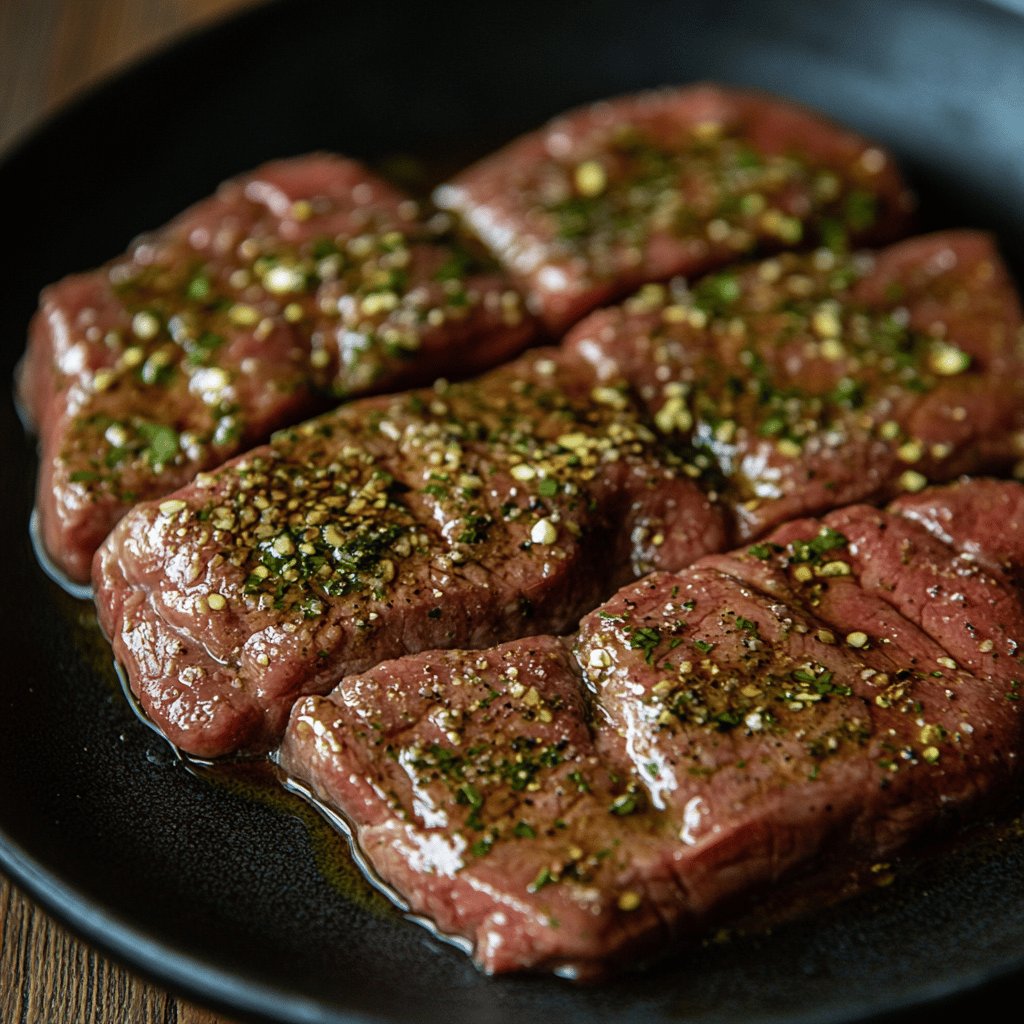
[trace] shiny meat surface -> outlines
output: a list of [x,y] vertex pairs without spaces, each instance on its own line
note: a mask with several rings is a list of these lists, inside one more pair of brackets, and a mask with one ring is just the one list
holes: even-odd
[[[486,971],[543,970],[589,978],[622,967],[628,954],[663,952],[705,928],[730,905],[841,858],[848,864],[888,857],[917,837],[943,832],[1003,796],[1019,775],[1022,730],[1018,650],[1024,634],[1020,540],[1003,527],[1024,517],[1024,487],[980,480],[905,498],[886,511],[859,505],[784,525],[755,546],[706,558],[680,573],[658,573],[624,588],[585,620],[575,638],[531,637],[482,652],[432,652],[388,662],[296,704],[281,753],[282,767],[345,817],[373,870],[417,913],[471,944],[476,962]],[[961,530],[957,513],[972,510]]]
[[534,337],[534,323],[504,276],[421,216],[415,202],[353,161],[324,154],[271,163],[228,183],[160,230],[137,240],[124,256],[98,270],[64,279],[44,291],[21,372],[20,394],[40,433],[42,447],[37,504],[45,546],[54,563],[75,582],[88,580],[93,552],[130,505],[168,492],[286,426],[345,398],[431,380],[439,374],[466,375],[513,356]]
[[437,205],[457,213],[516,279],[551,332],[560,332],[596,307],[629,293],[642,283],[698,274],[757,252],[816,245],[879,244],[900,236],[906,228],[912,200],[890,157],[868,141],[803,108],[766,95],[703,85],[622,97],[569,112],[466,169],[435,191]]
[[1020,301],[991,237],[979,232],[950,231],[915,237],[874,253],[838,254],[823,249],[809,255],[787,254],[713,274],[690,285],[650,286],[622,304],[593,314],[566,336],[565,348],[592,364],[600,382],[628,379],[663,434],[684,438],[710,458],[723,478],[723,490],[736,513],[738,536],[750,538],[788,519],[858,501],[878,501],[965,473],[1004,472],[1024,454],[1024,337]]
[[96,557],[95,586],[99,616],[146,712],[175,744],[196,755],[215,756],[274,745],[296,696],[328,689],[338,677],[404,653],[442,646],[483,646],[539,629],[565,631],[618,584],[653,569],[682,564],[727,544],[726,516],[691,476],[700,470],[680,452],[663,444],[624,389],[606,388],[595,398],[590,377],[556,350],[539,350],[477,380],[354,403],[288,432],[163,500],[140,505],[123,519]]
[[1018,303],[987,235],[948,232],[897,244],[874,255],[840,256],[829,252],[781,257],[701,280],[684,292],[655,289],[587,318],[557,350],[542,350],[473,381],[382,399],[365,399],[303,426],[169,497],[131,511],[101,550],[94,569],[99,616],[146,712],[175,743],[196,755],[216,756],[275,744],[292,700],[384,659],[435,647],[480,647],[539,631],[566,631],[619,583],[656,569],[676,570],[793,517],[856,500],[879,500],[966,472],[1009,468],[1018,457],[1023,373]]

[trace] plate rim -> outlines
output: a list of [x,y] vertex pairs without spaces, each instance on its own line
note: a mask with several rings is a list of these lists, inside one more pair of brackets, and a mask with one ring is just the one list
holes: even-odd
[[[155,939],[43,865],[11,837],[0,820],[0,871],[60,924],[131,971],[174,992],[235,1017],[241,1014],[281,1024],[377,1024],[394,1018],[357,1010],[342,1010],[319,999],[302,996],[215,965],[174,945]],[[137,78],[153,75],[169,62],[189,59],[187,54],[227,36],[241,25],[277,18],[285,7],[299,5],[293,0],[261,0],[256,5],[220,15],[130,59],[22,129],[0,152],[0,180],[16,172],[19,164],[31,161],[35,151],[94,105],[102,105]],[[918,985],[895,1001],[865,998],[850,1012],[796,1016],[787,1013],[784,1019],[791,1024],[807,1021],[863,1021],[881,1014],[896,1014],[912,1008],[932,1005],[949,996],[967,994],[990,983],[1024,970],[1023,949],[994,966],[975,968]],[[1024,23],[1024,0],[973,0],[986,14],[1010,18],[1017,25]],[[960,7],[954,0],[936,0],[941,6]]]

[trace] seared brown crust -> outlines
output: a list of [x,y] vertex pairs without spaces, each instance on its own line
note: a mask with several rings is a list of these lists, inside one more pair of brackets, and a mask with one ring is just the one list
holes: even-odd
[[354,162],[323,154],[271,163],[226,184],[161,230],[137,240],[126,255],[99,270],[70,277],[44,290],[20,376],[20,393],[42,436],[38,504],[45,548],[58,567],[75,581],[87,581],[93,552],[117,520],[133,503],[167,493],[206,469],[265,439],[271,431],[345,398],[429,380],[441,373],[471,374],[517,353],[534,336],[534,325],[504,277],[418,218],[416,203]]
[[[389,662],[296,705],[281,753],[282,766],[351,822],[358,844],[375,872],[417,913],[427,915],[442,931],[469,939],[479,966],[490,972],[532,969],[592,977],[622,965],[625,953],[665,951],[679,938],[696,935],[739,898],[750,900],[798,873],[819,872],[834,859],[850,864],[889,857],[919,835],[945,830],[1002,796],[1020,775],[1022,682],[1016,665],[1024,628],[1019,542],[1004,538],[1003,515],[1024,516],[1024,486],[983,480],[900,500],[889,512],[858,506],[787,524],[754,547],[704,559],[680,574],[656,574],[625,588],[584,621],[571,647],[551,637],[533,637],[484,652],[433,652]],[[921,525],[928,518],[954,524],[945,542]],[[956,529],[956,512],[972,509],[969,527]]]
[[629,293],[644,282],[698,274],[755,252],[814,245],[881,244],[905,232],[912,200],[890,157],[866,140],[799,106],[763,94],[699,85],[622,97],[570,112],[463,171],[435,192],[436,203],[458,214],[515,277],[550,330],[559,333],[597,306]]

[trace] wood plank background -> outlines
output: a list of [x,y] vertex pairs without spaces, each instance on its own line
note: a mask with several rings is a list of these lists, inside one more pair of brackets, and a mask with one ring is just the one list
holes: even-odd
[[[189,30],[261,0],[0,0],[0,151],[7,148],[35,124],[76,93],[126,63]],[[0,875],[0,1023],[5,1024],[231,1024],[224,1018],[148,984],[73,937]]]

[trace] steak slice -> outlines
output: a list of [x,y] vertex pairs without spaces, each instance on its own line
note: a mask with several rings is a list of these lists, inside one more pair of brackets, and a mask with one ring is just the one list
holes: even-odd
[[977,232],[949,231],[907,240],[873,254],[789,254],[704,277],[694,285],[648,286],[622,305],[593,313],[567,336],[564,346],[592,364],[600,381],[630,381],[662,431],[689,439],[718,465],[741,538],[755,537],[780,522],[853,502],[881,500],[968,472],[1006,471],[1020,458],[1024,411],[1024,334],[1019,299],[990,236]]
[[538,630],[563,632],[623,581],[653,569],[681,564],[727,545],[725,515],[690,475],[700,469],[660,442],[624,389],[593,389],[591,378],[556,350],[538,350],[477,380],[354,403],[292,430],[161,500],[140,505],[123,518],[96,556],[95,589],[99,617],[145,711],[173,742],[192,754],[209,757],[270,747],[280,738],[291,704],[301,694],[327,691],[338,678],[397,655],[437,647],[479,647]]
[[42,452],[37,504],[45,548],[58,568],[75,581],[86,581],[95,549],[131,503],[167,493],[206,469],[342,398],[432,380],[439,372],[477,372],[521,350],[536,331],[507,279],[419,214],[415,202],[352,161],[322,154],[271,163],[226,184],[159,231],[136,240],[125,255],[99,270],[67,278],[44,291],[21,373],[20,394],[40,433]]
[[[785,512],[817,511],[847,499],[883,497],[937,478],[1012,462],[1022,411],[1019,309],[987,236],[948,234],[904,242],[873,257],[786,256],[702,282],[670,303],[662,289],[588,318],[558,351],[542,351],[471,382],[384,399],[362,400],[291,433],[168,498],[131,512],[96,560],[95,581],[101,620],[146,712],[178,746],[202,757],[274,745],[292,700],[384,659],[435,647],[480,647],[544,629],[560,633],[627,579],[658,568],[672,570],[777,523]],[[728,312],[706,311],[704,296],[726,292]]]
[[815,244],[880,243],[899,236],[906,226],[911,199],[889,156],[865,140],[798,106],[764,95],[702,85],[623,97],[570,112],[475,164],[436,190],[435,202],[459,215],[518,281],[550,331],[559,333],[593,308],[632,291],[641,283],[703,272],[749,253]]
[[[1024,486],[981,480],[900,500],[886,512],[860,505],[784,525],[755,547],[703,559],[680,574],[658,573],[626,587],[584,621],[574,640],[533,637],[482,652],[420,653],[343,680],[327,697],[306,697],[294,709],[279,759],[284,770],[347,820],[370,866],[414,912],[470,943],[477,963],[489,973],[528,969],[591,977],[624,965],[629,953],[663,951],[675,940],[694,937],[731,908],[770,892],[781,882],[805,882],[839,860],[852,865],[890,856],[912,840],[948,828],[998,801],[1018,777],[1022,735],[1018,646],[1024,634],[1024,602],[1014,575],[982,564],[1019,566],[1019,542],[1005,542],[1003,514],[1024,514]],[[942,539],[922,523],[955,518],[960,508],[975,510],[969,526]]]

